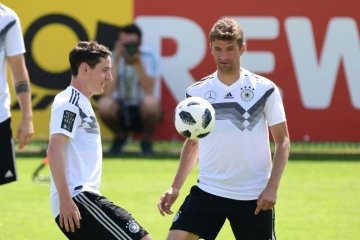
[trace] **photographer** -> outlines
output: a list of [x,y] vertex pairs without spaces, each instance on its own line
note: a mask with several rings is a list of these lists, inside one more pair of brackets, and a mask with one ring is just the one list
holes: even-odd
[[98,112],[100,117],[103,121],[116,136],[111,147],[109,153],[115,155],[122,153],[122,149],[128,137],[130,131],[142,133],[141,146],[141,153],[147,156],[155,154],[153,153],[151,137],[160,119],[161,114],[159,97],[160,89],[160,85],[158,73],[158,60],[156,55],[151,50],[141,46],[142,31],[133,23],[122,28],[114,45],[112,67],[112,74],[114,81],[106,84],[105,91],[105,96],[99,99],[98,106]]

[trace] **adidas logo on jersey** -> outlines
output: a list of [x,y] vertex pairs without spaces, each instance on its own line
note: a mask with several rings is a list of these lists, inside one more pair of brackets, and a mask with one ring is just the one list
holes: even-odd
[[225,95],[224,99],[233,99],[234,98],[231,93],[230,91],[229,93]]

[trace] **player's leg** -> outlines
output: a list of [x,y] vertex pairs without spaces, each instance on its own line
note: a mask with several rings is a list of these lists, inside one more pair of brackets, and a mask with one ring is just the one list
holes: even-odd
[[98,112],[99,116],[105,124],[115,135],[113,143],[110,149],[109,153],[116,154],[120,154],[123,146],[126,141],[128,136],[128,132],[125,121],[125,110],[124,104],[120,101],[108,96],[106,96],[99,99],[98,104]]
[[11,125],[11,117],[0,124],[0,150],[1,154],[0,167],[0,185],[13,182],[17,180],[17,174],[15,158],[15,150],[13,144]]
[[228,218],[232,229],[236,239],[251,240],[276,240],[274,226],[275,217],[274,213],[274,209],[264,211],[260,211],[258,215],[255,215],[254,213],[257,206],[256,199],[251,201],[238,201],[234,204],[233,211],[229,213]]
[[199,236],[195,234],[186,231],[178,230],[171,230],[166,240],[198,240],[199,238]]
[[[74,199],[79,208],[86,212],[85,218],[90,219],[88,224],[80,222],[81,226],[88,230],[91,235],[91,239],[118,239],[149,240],[151,239],[148,233],[133,217],[129,212],[113,203],[106,198],[90,192],[83,192],[74,197]],[[80,211],[82,219],[85,219],[82,213]],[[84,239],[90,239],[89,237]]]
[[97,221],[86,208],[82,205],[77,204],[78,208],[79,211],[82,219],[80,221],[80,228],[75,227],[75,232],[71,232],[71,229],[68,233],[66,230],[64,225],[61,229],[59,221],[59,216],[56,217],[55,221],[59,228],[62,232],[67,238],[67,239],[74,240],[88,239],[90,240],[99,238],[98,233],[103,232],[102,227],[102,226],[97,223]]
[[142,129],[143,135],[141,145],[142,151],[145,155],[148,154],[153,154],[152,145],[152,136],[160,120],[161,112],[160,103],[158,99],[156,97],[147,95],[148,96],[145,96],[140,105],[140,112],[139,112],[142,124]]
[[189,194],[177,213],[175,214],[171,228],[167,240],[190,240],[202,238],[208,240],[215,239],[223,225],[226,219],[226,217],[223,211],[224,203],[223,198],[221,198],[205,192],[196,186],[193,186]]
[[[59,215],[55,220],[55,221],[60,229],[67,238],[71,240],[80,240],[85,239],[89,240],[104,239],[121,239],[113,229],[106,225],[102,225],[100,221],[104,219],[104,217],[100,215],[96,215],[94,210],[89,209],[86,205],[78,202],[73,198],[77,206],[81,216],[80,225],[79,230],[75,225],[75,231],[73,232],[69,231],[68,233],[65,229],[65,227],[61,228],[59,222]],[[94,200],[89,200],[92,202]]]

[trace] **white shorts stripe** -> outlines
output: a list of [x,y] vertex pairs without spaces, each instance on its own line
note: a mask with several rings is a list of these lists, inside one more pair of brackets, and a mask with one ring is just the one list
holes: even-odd
[[[119,232],[115,229],[98,213],[94,210],[92,206],[91,206],[81,198],[80,194],[74,197],[74,199],[78,202],[82,204],[93,216],[98,222],[104,226],[109,232],[113,234],[116,239],[122,240],[126,239],[125,240],[127,239],[123,237],[120,232]],[[101,216],[98,216],[99,215]]]
[[90,206],[91,207],[98,213],[104,216],[107,221],[109,225],[113,227],[119,231],[121,236],[125,237],[125,239],[132,240],[132,238],[117,225],[112,219],[107,216],[105,212],[104,212],[82,193],[81,192],[78,196],[85,200]]

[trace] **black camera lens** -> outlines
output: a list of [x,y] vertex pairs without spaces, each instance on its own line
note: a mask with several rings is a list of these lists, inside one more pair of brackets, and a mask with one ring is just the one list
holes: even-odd
[[125,47],[124,45],[126,51],[129,55],[133,55],[137,53],[138,51],[138,44],[136,43],[127,43],[126,45],[125,43]]

